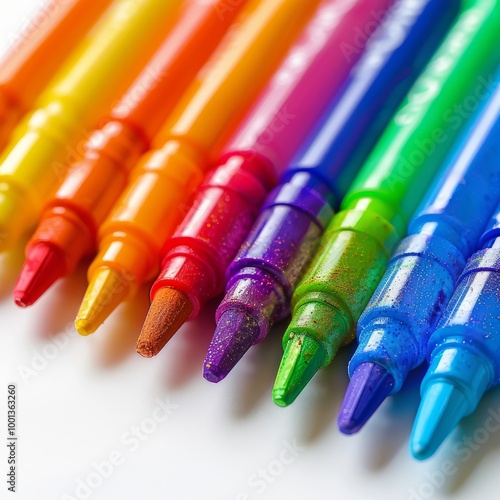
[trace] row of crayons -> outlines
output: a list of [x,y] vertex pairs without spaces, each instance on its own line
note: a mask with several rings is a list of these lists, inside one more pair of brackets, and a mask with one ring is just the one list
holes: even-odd
[[284,353],[273,390],[274,401],[282,407],[291,404],[318,370],[330,364],[340,347],[358,337],[358,346],[349,364],[350,381],[338,421],[342,433],[356,433],[389,395],[399,392],[409,372],[429,359],[430,365],[422,383],[422,398],[411,439],[411,451],[417,459],[431,456],[463,416],[472,412],[486,390],[500,383],[500,2],[496,0],[134,0],[70,0],[49,2],[37,27],[13,47],[0,64],[0,244],[3,251],[34,229],[26,249],[26,260],[14,290],[14,301],[21,307],[31,306],[56,280],[73,272],[84,256],[95,256],[88,270],[89,285],[74,325],[83,336],[93,333],[120,303],[131,298],[140,286],[152,279],[151,304],[136,348],[145,357],[154,357],[185,322],[195,318],[208,300],[225,294],[216,312],[217,326],[204,363],[204,377],[213,383],[224,379],[251,346],[263,340],[275,323],[292,315],[283,339]]

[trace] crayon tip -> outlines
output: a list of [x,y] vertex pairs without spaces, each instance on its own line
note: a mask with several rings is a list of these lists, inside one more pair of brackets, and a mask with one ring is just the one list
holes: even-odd
[[189,318],[192,312],[192,305],[188,298],[178,290],[168,287],[163,287],[157,291],[152,302],[143,326],[137,344],[137,351],[141,356],[150,358],[157,355],[180,328]]
[[272,392],[274,402],[279,406],[288,406],[293,402],[308,383],[324,364],[328,355],[319,342],[308,336],[304,335],[295,335],[291,332],[285,350],[278,372]]
[[91,322],[85,319],[76,319],[75,322],[75,328],[79,334],[83,336],[87,336],[95,332],[96,329]]
[[338,421],[338,425],[341,432],[345,434],[353,434],[359,431],[373,414],[380,405],[391,393],[394,386],[394,378],[387,370],[378,364],[369,362],[370,363],[361,363],[355,370],[349,384],[342,404]]
[[84,298],[75,322],[75,328],[80,334],[85,336],[95,332],[99,326],[103,323],[118,305],[128,298],[131,286],[130,282],[124,278],[122,274],[110,268],[100,268],[95,273],[88,287]]
[[203,375],[206,380],[216,383],[225,378],[250,348],[258,340],[260,333],[260,328],[258,322],[250,315],[243,310],[239,309],[227,309],[220,317],[204,363],[204,370]]
[[468,403],[464,393],[455,384],[440,379],[428,385],[422,397],[413,428],[410,440],[411,455],[420,460],[426,459],[433,455],[446,438],[453,430],[462,418],[467,415]]
[[38,242],[28,248],[27,257],[15,286],[14,291],[14,302],[20,307],[27,307],[33,305],[57,279],[65,275],[66,269],[64,256],[58,248],[43,242]]

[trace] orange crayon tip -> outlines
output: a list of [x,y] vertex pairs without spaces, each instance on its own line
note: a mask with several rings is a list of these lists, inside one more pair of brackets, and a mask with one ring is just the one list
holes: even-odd
[[49,244],[43,242],[39,242],[29,247],[26,260],[20,274],[14,289],[14,302],[20,307],[27,307],[33,305],[40,297],[55,281],[66,273],[66,268],[64,256],[58,248]]
[[157,292],[153,300],[137,343],[137,352],[144,357],[152,357],[158,354],[178,330],[189,318],[192,312],[192,305],[185,295],[177,290],[167,287],[163,287]]

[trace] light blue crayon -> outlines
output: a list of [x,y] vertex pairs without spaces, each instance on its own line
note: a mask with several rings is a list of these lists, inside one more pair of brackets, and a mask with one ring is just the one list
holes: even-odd
[[[475,410],[485,391],[500,384],[500,204],[480,240],[479,251],[472,255],[459,279],[457,287],[436,330],[429,339],[428,354],[430,365],[421,385],[422,400],[416,418],[411,439],[411,451],[416,458],[423,459],[432,455],[462,418]],[[498,145],[500,136],[496,135]]]

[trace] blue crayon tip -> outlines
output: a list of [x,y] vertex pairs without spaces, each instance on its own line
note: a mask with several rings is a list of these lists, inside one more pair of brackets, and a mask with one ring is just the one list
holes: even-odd
[[394,378],[385,368],[375,363],[361,363],[355,370],[352,376],[342,404],[338,421],[338,425],[341,432],[345,434],[353,434],[359,431],[380,405],[391,393],[394,387]]
[[[421,389],[422,398],[414,424],[410,441],[410,449],[413,456],[418,459],[423,460],[433,455],[447,437],[459,423],[461,419],[474,411],[479,401],[493,380],[493,368],[490,361],[481,352],[472,350],[472,345],[468,349],[462,348],[464,344],[459,343],[443,349],[434,355],[428,370],[422,382]],[[451,335],[447,342],[451,342]]]
[[456,384],[442,380],[429,385],[423,395],[412,432],[410,443],[411,454],[417,459],[424,460],[433,455],[442,443],[463,417],[469,413],[467,400],[464,394]]

